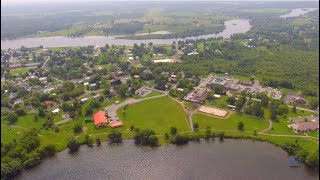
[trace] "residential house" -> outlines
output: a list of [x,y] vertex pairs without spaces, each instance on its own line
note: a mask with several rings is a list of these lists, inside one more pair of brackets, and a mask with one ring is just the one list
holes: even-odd
[[100,111],[98,112],[94,114],[93,113],[93,118],[94,124],[96,128],[99,128],[107,126],[108,120],[106,117],[106,115],[104,111]]
[[316,121],[314,122],[297,123],[288,125],[293,131],[297,132],[301,132],[314,131],[319,130],[319,121]]

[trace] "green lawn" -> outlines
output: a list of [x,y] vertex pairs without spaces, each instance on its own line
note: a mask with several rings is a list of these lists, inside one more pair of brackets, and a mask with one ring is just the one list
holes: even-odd
[[118,116],[123,120],[125,129],[129,128],[132,124],[135,128],[136,127],[144,129],[149,128],[154,130],[158,133],[163,134],[169,131],[171,126],[175,126],[180,132],[184,131],[188,131],[190,130],[186,116],[182,108],[178,103],[166,96],[162,97],[144,101],[133,105],[129,105],[126,111],[126,118],[124,118],[122,111],[123,107],[118,110]]
[[242,121],[244,124],[244,130],[247,131],[254,131],[255,129],[258,131],[262,130],[268,127],[268,121],[264,119],[261,119],[254,117],[242,114],[233,114],[227,119],[221,119],[210,116],[201,113],[197,113],[191,118],[193,119],[193,123],[198,122],[200,126],[200,129],[204,129],[208,126],[209,126],[214,130],[237,130],[237,126],[239,121]]
[[189,109],[193,111],[194,110],[197,108],[197,105],[194,103],[186,101],[184,101],[183,104]]
[[30,71],[28,70],[33,68],[21,68],[19,69],[10,70],[10,74],[12,75],[21,74],[28,72]]
[[206,106],[207,105],[211,105],[215,107],[222,108],[226,108],[228,107],[228,103],[227,102],[228,96],[221,96],[221,98],[217,99],[217,98],[212,101],[205,101]]
[[14,139],[18,140],[26,130],[27,129],[15,127],[11,127],[10,126],[11,130],[9,130],[9,126],[1,126],[1,140],[2,144],[4,142],[12,142],[12,144]]
[[309,136],[310,136],[314,137],[319,138],[319,132],[317,131],[313,131],[315,132],[309,132],[305,133]]

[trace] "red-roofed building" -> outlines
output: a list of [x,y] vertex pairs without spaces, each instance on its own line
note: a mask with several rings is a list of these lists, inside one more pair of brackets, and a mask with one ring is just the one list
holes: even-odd
[[100,111],[98,112],[94,114],[93,113],[93,118],[94,124],[97,128],[104,127],[107,125],[108,121],[105,115],[105,112],[104,111]]
[[49,105],[53,103],[53,101],[50,101],[48,100],[43,102],[47,105]]
[[123,122],[119,120],[119,121],[112,122],[110,125],[111,128],[119,127],[123,125]]

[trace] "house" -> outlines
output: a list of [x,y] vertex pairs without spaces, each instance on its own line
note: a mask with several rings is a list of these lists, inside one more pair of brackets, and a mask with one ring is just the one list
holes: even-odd
[[310,116],[301,116],[297,117],[289,118],[289,122],[298,123],[298,122],[313,121],[319,121],[319,116],[316,116],[312,115]]
[[221,98],[221,95],[215,94],[212,96],[215,98],[219,98],[217,99]]
[[319,130],[319,121],[314,121],[316,122],[311,122],[299,123],[291,124],[287,126],[290,127],[293,131],[297,132],[301,132],[314,131]]
[[240,84],[247,86],[251,86],[253,84],[252,81],[244,81]]
[[98,95],[93,96],[93,98],[98,99],[102,96],[98,94]]
[[85,98],[81,99],[81,102],[84,103],[88,101],[88,98]]
[[44,104],[49,105],[53,103],[53,101],[46,100],[45,102],[44,100]]
[[46,94],[51,92],[55,89],[53,88],[46,88],[48,89],[44,89],[43,92],[43,93],[47,93]]
[[42,77],[38,79],[40,80],[39,81],[42,83],[48,82],[47,81],[47,77]]
[[111,81],[110,79],[110,84],[113,86],[120,85],[121,84],[121,80],[119,79],[112,79]]
[[89,82],[86,82],[82,84],[85,86],[89,85]]
[[182,88],[177,88],[177,90],[183,92],[185,90]]
[[117,121],[115,121],[110,124],[110,127],[113,128],[114,128],[118,127],[123,126],[123,122],[119,120]]
[[59,114],[60,110],[61,109],[57,108],[53,110],[52,113],[53,114]]
[[94,83],[89,85],[91,86],[89,87],[94,87],[98,84]]
[[94,114],[93,113],[93,117],[94,125],[97,127],[95,128],[105,127],[107,125],[108,121],[105,115],[105,112],[104,111],[100,111],[98,112]]
[[14,100],[14,105],[21,104],[23,101],[23,99],[21,98]]
[[139,78],[139,75],[134,75],[134,78],[137,79]]
[[304,98],[300,97],[295,97],[294,100],[295,103],[302,104],[307,104],[307,102]]

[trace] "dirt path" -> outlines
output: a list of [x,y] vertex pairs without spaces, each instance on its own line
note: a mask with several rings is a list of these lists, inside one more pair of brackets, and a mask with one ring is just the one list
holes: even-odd
[[21,126],[17,126],[11,125],[13,126],[7,125],[2,125],[0,126],[5,126],[10,127],[23,129],[27,130],[29,129]]

